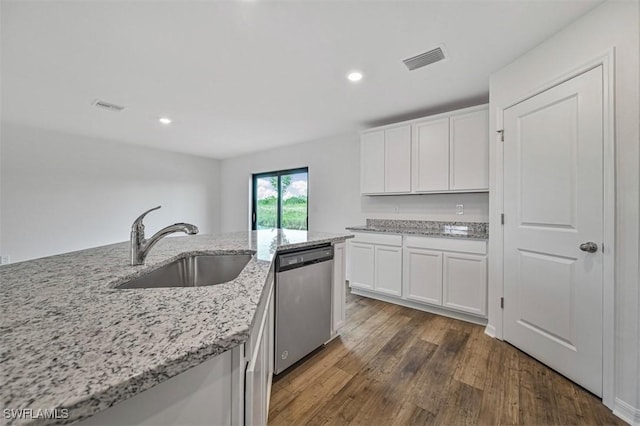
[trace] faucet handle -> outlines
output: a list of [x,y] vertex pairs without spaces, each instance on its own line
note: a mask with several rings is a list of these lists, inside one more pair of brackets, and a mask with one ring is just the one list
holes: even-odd
[[141,214],[138,218],[135,219],[132,225],[132,231],[138,228],[142,227],[143,230],[144,228],[142,222],[144,217],[150,212],[161,208],[161,205],[158,206],[150,209]]

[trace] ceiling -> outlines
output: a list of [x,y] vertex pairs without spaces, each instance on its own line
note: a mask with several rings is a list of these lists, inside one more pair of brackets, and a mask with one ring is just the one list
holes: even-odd
[[[1,1],[2,94],[2,121],[216,158],[224,158],[348,132],[449,106],[466,106],[488,101],[489,74],[509,63],[601,2],[593,0],[519,1],[246,1],[242,2],[202,1]],[[401,61],[443,44],[448,59],[410,73]],[[100,109],[90,105],[97,98],[127,107],[121,113]],[[353,68],[363,71],[364,79],[355,85],[344,77]],[[173,121],[169,126],[158,123],[159,116],[169,116]]]

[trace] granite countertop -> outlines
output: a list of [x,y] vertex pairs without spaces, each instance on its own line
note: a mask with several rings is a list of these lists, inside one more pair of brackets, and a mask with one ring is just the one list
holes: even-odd
[[392,234],[414,235],[438,237],[484,240],[488,240],[488,223],[480,222],[449,222],[406,220],[367,219],[366,225],[346,227],[347,230],[357,232],[391,233]]
[[[3,409],[68,409],[69,417],[62,423],[69,423],[92,415],[232,348],[246,341],[276,251],[344,240],[351,235],[283,230],[262,230],[211,236],[204,235],[164,238],[150,252],[145,265],[130,266],[129,242],[119,243],[0,267],[0,307],[2,314],[0,326],[0,391]],[[181,257],[196,254],[251,253],[253,257],[235,280],[213,286],[184,288],[116,289],[117,285]],[[51,424],[52,420],[8,420],[10,424]]]

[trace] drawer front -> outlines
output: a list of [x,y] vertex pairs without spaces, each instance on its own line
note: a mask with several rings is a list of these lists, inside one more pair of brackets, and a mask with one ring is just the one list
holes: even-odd
[[487,251],[487,242],[482,240],[468,240],[448,238],[427,237],[406,236],[405,247],[428,249],[432,250],[451,251],[486,255]]
[[354,233],[355,237],[352,241],[362,243],[375,244],[395,246],[402,246],[402,235],[392,235],[376,233]]

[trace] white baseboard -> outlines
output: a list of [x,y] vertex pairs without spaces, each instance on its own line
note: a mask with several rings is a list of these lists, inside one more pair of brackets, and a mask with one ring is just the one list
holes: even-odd
[[487,322],[487,319],[439,307],[426,305],[419,303],[398,298],[397,297],[384,295],[358,288],[351,287],[351,293],[357,295],[371,298],[427,312],[481,325],[486,326]]
[[496,338],[496,331],[495,327],[489,324],[487,324],[487,325],[484,332],[485,332],[485,334],[493,338]]
[[640,409],[635,407],[620,399],[616,397],[613,412],[613,414],[620,418],[629,424],[633,426],[640,426]]

